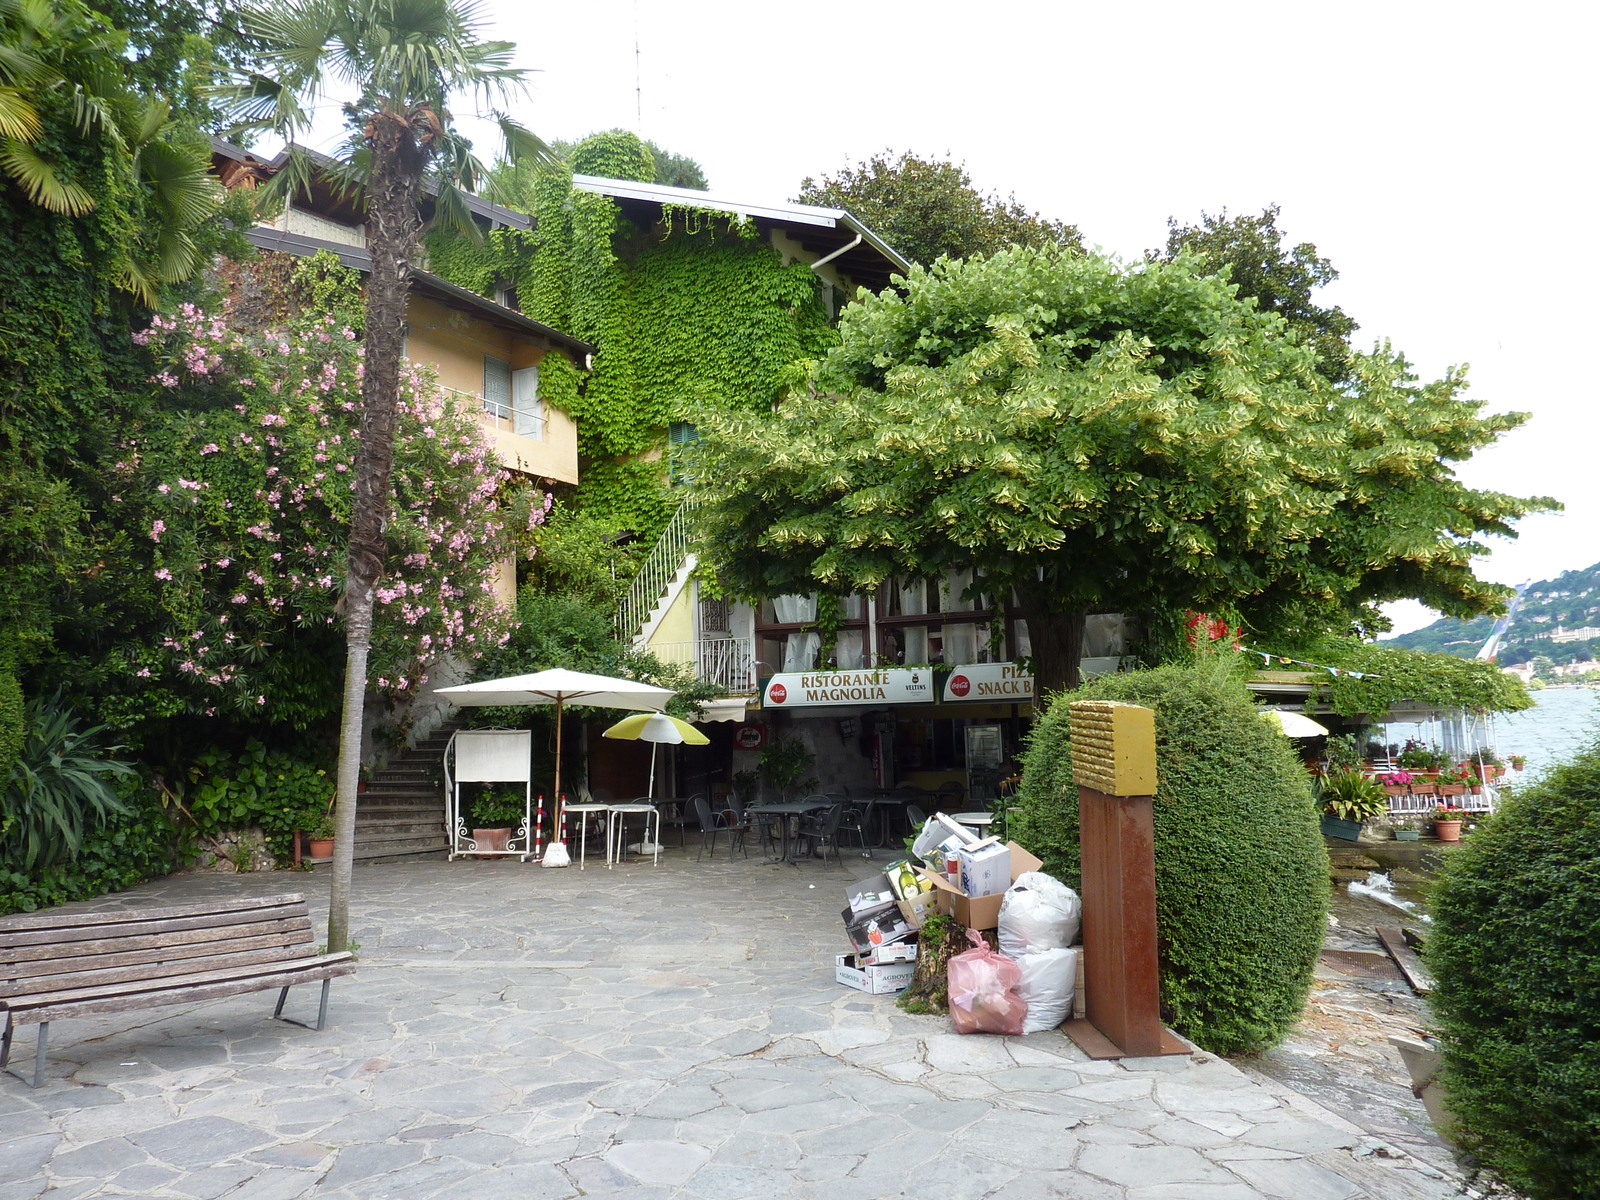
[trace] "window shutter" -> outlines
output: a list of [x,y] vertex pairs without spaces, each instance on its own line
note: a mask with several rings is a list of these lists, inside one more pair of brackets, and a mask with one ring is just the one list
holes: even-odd
[[511,371],[512,388],[514,432],[535,439],[542,439],[545,425],[543,406],[538,393],[539,374],[537,366]]
[[509,363],[489,355],[484,355],[483,393],[485,410],[500,418],[511,418],[511,372]]

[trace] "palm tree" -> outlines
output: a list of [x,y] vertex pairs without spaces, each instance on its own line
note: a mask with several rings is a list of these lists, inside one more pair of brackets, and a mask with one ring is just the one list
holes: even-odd
[[[348,912],[364,702],[375,590],[382,571],[407,290],[422,225],[418,203],[426,180],[435,184],[435,218],[477,237],[462,197],[484,177],[484,169],[451,124],[450,97],[464,92],[488,99],[505,96],[524,83],[524,72],[511,66],[512,43],[480,40],[481,20],[476,6],[464,0],[280,0],[276,5],[243,13],[244,29],[255,42],[263,70],[249,74],[233,94],[241,125],[274,131],[288,143],[289,156],[268,187],[283,195],[309,187],[315,167],[295,139],[309,128],[312,111],[331,83],[360,91],[344,108],[351,135],[338,155],[343,185],[364,197],[371,270],[367,286],[362,416],[343,605],[347,659],[337,779],[335,858],[330,901],[328,948],[341,951],[348,945]],[[492,109],[512,160],[544,160],[550,153],[542,142],[502,112]]]
[[59,214],[78,218],[96,209],[96,197],[70,164],[42,147],[98,142],[104,157],[84,174],[103,186],[119,174],[143,219],[114,265],[116,283],[146,305],[155,304],[160,284],[188,278],[199,265],[199,255],[191,234],[220,207],[220,188],[208,174],[209,156],[205,141],[171,122],[167,101],[140,95],[130,83],[125,61],[126,38],[76,0],[0,0],[0,170],[17,183],[32,203]]

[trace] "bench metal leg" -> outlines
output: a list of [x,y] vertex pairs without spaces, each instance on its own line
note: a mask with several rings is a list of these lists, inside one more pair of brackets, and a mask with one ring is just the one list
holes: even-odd
[[331,984],[331,977],[323,979],[322,985],[318,1020],[316,1028],[319,1032],[324,1028]]
[[289,992],[289,987],[286,986],[281,989],[273,1014],[274,1019],[280,1018]]
[[0,1070],[4,1069],[8,1063],[14,1034],[13,1014],[8,1011],[3,1037],[0,1037]]
[[44,1080],[45,1063],[46,1059],[47,1033],[49,1025],[48,1021],[41,1021],[38,1026],[38,1034],[34,1077],[32,1083],[32,1087],[37,1088],[41,1086]]

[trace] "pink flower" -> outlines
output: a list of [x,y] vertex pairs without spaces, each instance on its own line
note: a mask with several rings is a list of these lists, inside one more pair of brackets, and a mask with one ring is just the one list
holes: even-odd
[[169,581],[172,577],[170,570],[162,567],[154,572],[155,578],[164,581]]
[[150,532],[150,536],[153,541],[159,543],[161,539],[161,535],[167,530],[164,521],[158,520],[153,522]]
[[157,485],[157,491],[164,495],[170,493],[171,487],[165,483]]
[[221,450],[217,443],[208,443],[200,450],[201,456],[217,453]]

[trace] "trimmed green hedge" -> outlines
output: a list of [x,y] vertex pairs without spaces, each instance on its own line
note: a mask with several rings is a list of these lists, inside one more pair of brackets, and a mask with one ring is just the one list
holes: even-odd
[[1446,1060],[1444,1081],[1455,1123],[1451,1134],[1490,1173],[1533,1200],[1600,1197],[1600,748],[1599,741],[1510,800],[1453,854],[1430,899],[1435,926],[1427,947],[1427,961],[1438,982],[1431,1001]]
[[1036,726],[1026,757],[1013,838],[1044,861],[1046,870],[1076,888],[1080,885],[1077,789],[1073,780],[1067,706],[1072,699],[1108,699],[1144,705],[1157,711],[1158,783],[1154,815],[1163,1015],[1170,1026],[1213,1053],[1239,1053],[1263,1049],[1283,1038],[1301,1013],[1325,930],[1329,865],[1305,773],[1286,739],[1261,718],[1246,688],[1222,663],[1175,666],[1103,677],[1057,699]]

